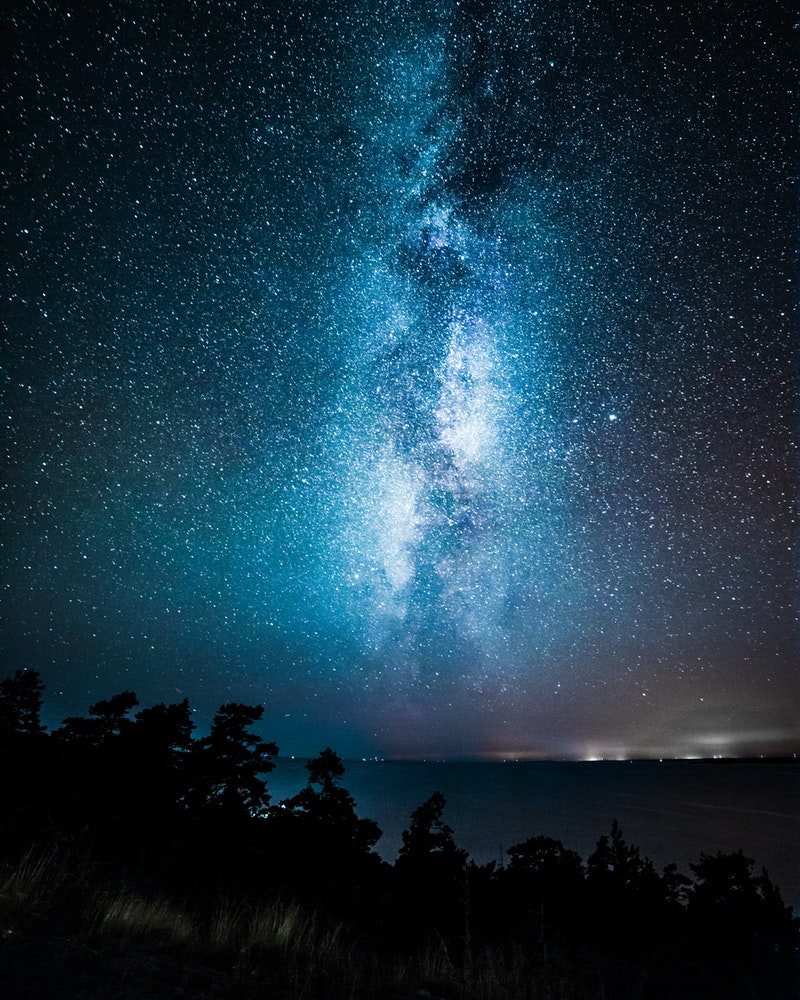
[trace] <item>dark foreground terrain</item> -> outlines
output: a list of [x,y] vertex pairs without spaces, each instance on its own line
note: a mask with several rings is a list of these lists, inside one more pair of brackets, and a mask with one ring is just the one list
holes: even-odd
[[0,683],[0,981],[4,998],[108,1000],[254,998],[321,1000],[432,997],[472,1000],[613,1000],[792,998],[800,995],[800,923],[783,903],[778,888],[740,852],[699,856],[688,876],[671,865],[659,872],[625,838],[615,821],[586,860],[554,839],[535,835],[507,850],[504,864],[477,865],[459,848],[443,818],[445,799],[436,791],[411,814],[396,863],[388,864],[373,851],[381,832],[373,821],[359,817],[343,784],[343,763],[330,748],[308,763],[307,785],[282,803],[271,803],[266,782],[278,748],[251,732],[262,709],[238,704],[221,706],[207,738],[194,738],[188,702],[136,710],[136,696],[125,691],[47,734],[39,723],[42,685],[32,670]]

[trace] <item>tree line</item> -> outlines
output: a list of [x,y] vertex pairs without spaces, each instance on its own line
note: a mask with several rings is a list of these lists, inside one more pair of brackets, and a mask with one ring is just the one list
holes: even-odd
[[555,839],[536,835],[509,848],[503,861],[478,866],[459,845],[444,818],[446,799],[436,791],[411,814],[395,864],[386,862],[373,850],[382,833],[375,821],[358,816],[355,801],[343,785],[344,763],[330,747],[308,762],[306,787],[281,802],[272,802],[267,778],[277,763],[278,747],[253,732],[264,708],[235,703],[221,705],[206,736],[197,738],[188,700],[142,708],[133,692],[125,691],[91,705],[86,716],[69,717],[50,733],[40,721],[44,688],[39,673],[29,669],[0,681],[0,862],[10,871],[34,848],[54,850],[64,871],[93,871],[106,880],[187,901],[197,913],[210,913],[223,896],[247,907],[266,899],[292,899],[324,920],[346,924],[358,954],[379,965],[408,961],[435,946],[445,954],[461,996],[490,996],[475,986],[489,957],[529,971],[531,984],[543,968],[587,984],[585,995],[632,997],[791,997],[798,986],[800,924],[769,877],[740,852],[701,854],[688,877],[671,864],[660,872],[627,841],[615,820],[586,861]]

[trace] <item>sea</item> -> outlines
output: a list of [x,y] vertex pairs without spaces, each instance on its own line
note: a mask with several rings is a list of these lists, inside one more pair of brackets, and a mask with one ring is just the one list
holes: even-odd
[[[756,874],[764,867],[785,901],[800,916],[800,760],[712,761],[702,760],[556,762],[512,762],[347,761],[341,783],[356,800],[358,816],[374,819],[384,832],[375,849],[386,861],[394,862],[413,810],[437,790],[447,799],[443,819],[454,830],[454,839],[477,863],[502,862],[508,848],[538,834],[557,839],[586,859],[616,818],[627,843],[635,845],[659,870],[673,861],[686,875],[702,855],[741,849],[753,862]],[[306,782],[305,759],[281,758],[267,780],[273,805],[296,793]]]

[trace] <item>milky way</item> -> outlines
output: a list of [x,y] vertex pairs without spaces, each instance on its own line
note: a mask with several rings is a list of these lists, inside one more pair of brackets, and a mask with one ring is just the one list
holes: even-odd
[[153,4],[74,10],[37,3],[10,15],[13,49],[5,227],[9,264],[4,297],[9,361],[8,622],[4,664],[41,669],[53,722],[119,690],[133,687],[144,703],[189,696],[201,722],[223,700],[264,703],[269,734],[288,753],[311,753],[329,742],[344,754],[539,756],[707,755],[795,750],[800,740],[800,677],[794,608],[796,487],[793,251],[796,219],[792,8],[787,4],[595,5],[431,2],[409,8],[385,3]]

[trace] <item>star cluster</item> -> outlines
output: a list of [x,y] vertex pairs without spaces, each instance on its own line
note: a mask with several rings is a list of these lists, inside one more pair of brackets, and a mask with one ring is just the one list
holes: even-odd
[[187,695],[202,717],[230,699],[266,704],[270,733],[287,753],[311,753],[327,742],[345,754],[544,756],[708,755],[796,750],[800,701],[796,620],[795,311],[796,153],[793,9],[787,4],[568,4],[429,0],[410,9],[393,2],[68,5],[42,1],[11,8],[5,197],[7,375],[7,666],[40,669],[54,721],[126,687],[148,702]]

